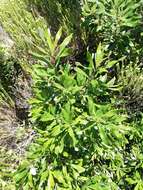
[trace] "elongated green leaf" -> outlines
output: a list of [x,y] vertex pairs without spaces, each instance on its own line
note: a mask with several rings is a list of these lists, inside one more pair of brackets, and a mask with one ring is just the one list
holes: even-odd
[[60,57],[62,54],[67,45],[69,45],[69,43],[70,43],[72,38],[72,34],[70,35],[64,39],[64,41],[60,44],[59,49],[60,47],[60,50],[57,56],[58,57]]
[[69,127],[68,130],[68,132],[70,136],[71,137],[73,142],[73,146],[75,147],[77,143],[77,139],[76,138],[73,130],[72,127]]
[[87,51],[86,58],[87,56],[87,60],[89,63],[89,67],[88,68],[91,74],[93,72],[95,68],[94,69],[94,64],[93,59],[91,53]]
[[109,61],[106,65],[105,67],[108,69],[113,67],[118,61],[114,60],[113,61]]
[[109,141],[104,128],[102,127],[104,126],[100,126],[99,128],[100,136],[104,144],[109,145]]
[[60,55],[60,58],[64,57],[68,57],[66,56],[70,55],[71,51],[69,48],[65,48]]
[[48,56],[44,56],[44,55],[32,52],[31,53],[32,56],[40,61],[42,61],[49,64],[50,63],[49,58]]
[[102,61],[103,63],[104,58],[104,54],[101,43],[98,45],[98,47],[96,53],[96,67],[97,69],[100,65],[101,66]]
[[40,183],[42,183],[46,181],[47,181],[49,175],[49,171],[47,170],[43,172],[42,172],[40,180]]
[[54,135],[54,137],[60,134],[61,133],[61,129],[60,125],[58,125],[54,127],[51,132],[51,136],[53,137]]
[[51,55],[53,55],[54,51],[54,41],[52,39],[51,32],[50,34],[50,29],[49,29],[45,31],[45,37],[46,37],[49,48]]
[[82,70],[79,68],[77,68],[77,81],[79,85],[84,85],[86,81],[86,80],[88,77],[86,73]]
[[33,182],[33,178],[31,173],[28,174],[28,179],[29,185],[32,189],[33,187],[33,190],[35,189]]
[[62,35],[62,26],[58,31],[55,38],[54,44],[54,48],[56,48],[60,39]]
[[55,179],[56,178],[57,179],[59,183],[61,183],[65,184],[66,183],[64,179],[64,177],[62,173],[62,171],[55,170],[55,171],[52,172],[52,173]]
[[22,180],[24,180],[25,177],[28,176],[28,172],[29,171],[25,170],[21,172],[16,174],[14,177],[14,178],[17,184],[18,183]]
[[72,121],[73,113],[72,114],[70,103],[67,103],[62,110],[62,115],[65,121],[66,123],[67,121],[67,123]]
[[89,113],[90,115],[94,115],[95,113],[95,106],[92,98],[90,97],[88,97],[88,107]]
[[79,165],[72,164],[70,165],[80,173],[83,173],[85,171],[85,167],[84,169],[83,167]]
[[55,183],[54,180],[52,173],[52,172],[49,171],[48,185],[48,189],[51,190],[55,189],[54,188]]
[[47,112],[46,111],[43,115],[42,113],[40,120],[44,122],[49,121],[50,121],[54,120],[54,116]]

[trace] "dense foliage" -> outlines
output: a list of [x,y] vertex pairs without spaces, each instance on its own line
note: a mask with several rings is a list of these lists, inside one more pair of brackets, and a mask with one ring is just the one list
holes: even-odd
[[[20,80],[25,83],[24,77],[31,82],[27,83],[32,85],[32,96],[28,103],[30,107],[29,114],[29,124],[31,124],[35,132],[35,136],[32,143],[28,146],[26,156],[20,164],[18,169],[14,174],[14,181],[10,187],[20,190],[81,190],[143,190],[143,120],[142,115],[143,107],[142,102],[143,98],[142,47],[143,38],[142,25],[142,1],[140,0],[68,0],[5,0],[0,8],[0,14],[3,27],[9,34],[14,43],[9,57],[5,58],[5,49],[1,48],[0,75],[0,101],[13,106],[13,99],[18,99],[17,95],[13,96],[17,85],[15,78],[19,72],[22,73]],[[20,82],[21,89],[25,88],[28,92],[28,87]],[[3,188],[7,187],[3,184]]]

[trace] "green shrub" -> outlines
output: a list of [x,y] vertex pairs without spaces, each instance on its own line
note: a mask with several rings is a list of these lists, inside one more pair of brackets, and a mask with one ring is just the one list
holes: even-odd
[[85,29],[88,42],[91,48],[95,48],[100,41],[104,42],[108,47],[108,51],[111,51],[112,56],[116,56],[118,58],[122,57],[124,55],[128,56],[128,58],[131,58],[135,59],[135,56],[137,56],[137,50],[141,48],[142,40],[141,33],[142,35],[141,22],[141,11],[142,3],[141,1],[131,0],[123,1],[125,0],[104,0],[100,1],[92,0],[94,1],[86,0],[83,4],[83,22],[82,24]]
[[30,147],[28,153],[27,158],[21,165],[15,175],[16,185],[17,189],[36,189],[40,190],[49,189],[53,190],[74,189],[90,190],[91,189],[105,189],[109,190],[114,189],[133,189],[142,190],[143,185],[142,176],[142,161],[143,155],[142,142],[142,131],[143,123],[133,125],[129,127],[126,123],[125,117],[121,115],[119,111],[114,108],[111,97],[111,91],[107,82],[102,80],[93,71],[91,67],[83,67],[80,65],[75,66],[75,71],[72,71],[70,65],[63,65],[57,69],[53,68],[48,68],[43,65],[35,65],[33,68],[34,90],[34,97],[30,100],[31,108],[31,116],[37,135],[33,143]]
[[[30,100],[31,110],[31,118],[33,122],[35,130],[37,131],[37,137],[29,149],[27,159],[19,168],[15,175],[17,189],[36,189],[40,190],[49,189],[58,189],[56,190],[65,189],[117,189],[120,182],[124,176],[124,172],[120,171],[124,166],[124,152],[128,141],[125,134],[132,132],[125,122],[125,118],[113,106],[111,95],[113,90],[118,90],[118,87],[114,83],[114,79],[108,80],[106,73],[108,68],[117,62],[115,61],[106,61],[105,66],[101,66],[105,58],[103,54],[101,43],[98,47],[96,54],[96,66],[95,66],[90,53],[87,53],[88,66],[84,67],[81,64],[77,63],[74,69],[68,64],[63,64],[61,59],[55,59],[55,65],[51,64],[51,59],[44,62],[41,58],[44,56],[37,55],[41,64],[34,65],[32,74],[33,78],[33,82],[34,97]],[[64,51],[69,42],[67,37],[65,41],[67,42],[63,48]],[[60,48],[57,49],[60,53]]]

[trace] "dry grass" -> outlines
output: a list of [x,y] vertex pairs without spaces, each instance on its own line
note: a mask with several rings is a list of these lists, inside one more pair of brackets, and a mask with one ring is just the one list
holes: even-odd
[[15,110],[8,108],[0,107],[0,190],[15,190],[15,186],[12,177],[14,171],[15,171],[19,164],[20,160],[24,159],[24,155],[26,148],[30,143],[33,137],[33,133],[30,127],[26,127],[24,123],[20,125],[16,120]]

